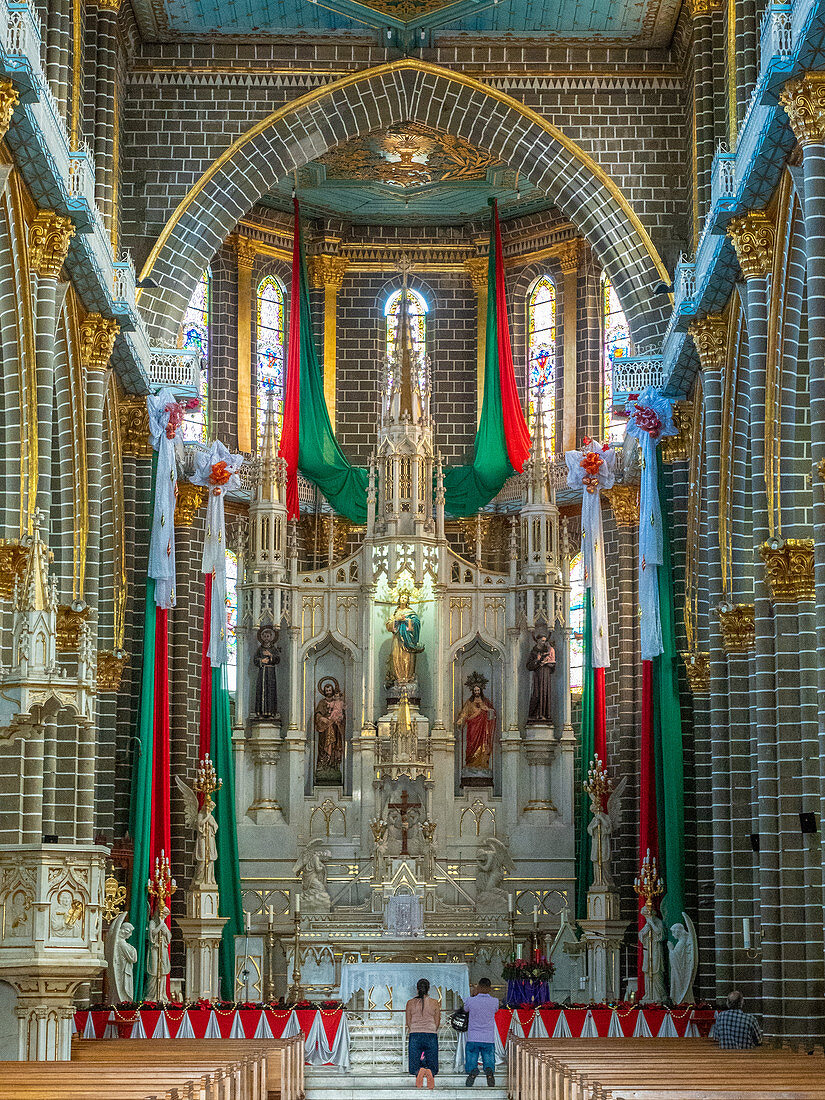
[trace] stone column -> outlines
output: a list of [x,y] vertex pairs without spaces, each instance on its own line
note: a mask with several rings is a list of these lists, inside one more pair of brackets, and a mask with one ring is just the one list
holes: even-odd
[[578,308],[577,297],[580,248],[578,238],[563,245],[559,258],[563,279],[562,297],[563,311],[562,325],[563,353],[562,451],[577,449],[577,322]]
[[[735,49],[734,53],[736,109],[736,129],[742,123],[757,79],[758,38],[755,0],[735,0]],[[730,137],[735,138],[735,130]],[[733,139],[730,147],[734,148]]]
[[[314,289],[324,289],[324,342],[323,347],[324,393],[332,427],[335,428],[336,417],[337,355],[337,300],[349,263],[348,257],[338,254],[323,253],[313,256],[311,266],[311,284]],[[324,240],[327,248],[337,246],[341,242],[336,238],[328,238]]]
[[117,123],[115,107],[116,103],[117,23],[120,0],[96,0],[96,35],[94,148],[95,166],[95,199],[107,230],[115,238],[114,213],[115,167],[114,158],[116,137],[115,130]]
[[252,274],[257,253],[255,242],[238,234],[236,241],[238,290],[237,301],[237,414],[238,451],[251,453],[258,448],[253,446],[253,433],[251,421],[252,399],[252,350],[251,343],[252,321]]
[[49,0],[46,34],[46,58],[45,73],[48,86],[58,106],[61,117],[66,120],[67,116],[69,91],[71,80],[69,60],[72,43],[72,0]]
[[690,9],[693,20],[695,141],[695,176],[696,200],[699,227],[710,206],[711,171],[714,152],[714,68],[713,45],[713,12],[716,6],[714,0],[691,0]]
[[473,256],[464,261],[464,266],[477,297],[477,407],[476,411],[477,423],[480,419],[483,401],[484,379],[486,348],[488,258],[483,256]]

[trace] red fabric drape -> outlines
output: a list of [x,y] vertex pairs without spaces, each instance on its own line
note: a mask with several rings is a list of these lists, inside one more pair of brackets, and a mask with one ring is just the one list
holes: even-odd
[[203,759],[206,754],[210,752],[211,736],[212,674],[212,668],[208,652],[210,639],[212,591],[214,576],[211,574],[204,577],[205,587],[205,595],[201,671],[199,731],[199,759]]
[[[643,671],[640,751],[640,798],[638,867],[649,849],[652,857],[658,857],[658,824],[657,820],[653,698],[653,669],[651,660],[642,661]],[[642,966],[642,946],[638,944],[638,972],[639,996],[644,992],[644,980]],[[644,901],[640,897],[638,924],[640,930],[644,922],[640,916]]]
[[300,327],[300,228],[298,199],[294,198],[294,230],[286,377],[283,417],[279,455],[285,459],[287,466],[287,499],[288,519],[297,518],[299,513],[297,478],[299,449],[299,428],[300,362],[301,334]]
[[499,376],[505,437],[509,461],[517,472],[521,472],[530,452],[530,436],[516,387],[506,301],[501,235],[497,204],[494,205],[495,249],[495,282]]
[[594,682],[594,753],[606,766],[607,762],[606,735],[606,709],[605,668],[594,668],[593,672]]

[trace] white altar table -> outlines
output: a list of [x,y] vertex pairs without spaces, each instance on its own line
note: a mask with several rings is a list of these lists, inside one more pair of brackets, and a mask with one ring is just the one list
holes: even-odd
[[466,963],[425,963],[343,963],[341,974],[340,999],[345,1006],[357,992],[363,991],[365,995],[365,1007],[380,1010],[404,1010],[407,1000],[416,995],[416,983],[421,978],[426,978],[430,983],[430,995],[440,999],[445,1010],[470,995],[469,974]]

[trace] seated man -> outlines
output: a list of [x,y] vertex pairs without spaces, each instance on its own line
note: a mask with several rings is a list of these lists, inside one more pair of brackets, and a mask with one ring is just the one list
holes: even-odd
[[491,995],[491,981],[487,978],[482,978],[478,981],[474,994],[464,1002],[464,1007],[470,1016],[466,1036],[465,1060],[466,1086],[472,1087],[478,1072],[478,1062],[480,1056],[485,1073],[488,1086],[494,1086],[496,1022],[495,1015],[499,1007],[499,1001]]
[[727,1009],[718,1013],[711,1034],[716,1040],[721,1049],[749,1049],[760,1045],[762,1041],[761,1030],[754,1016],[747,1014],[742,1010],[743,997],[740,991],[731,991],[728,996]]

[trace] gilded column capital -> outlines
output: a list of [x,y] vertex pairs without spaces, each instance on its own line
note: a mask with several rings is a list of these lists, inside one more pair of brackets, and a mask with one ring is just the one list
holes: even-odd
[[722,370],[725,362],[727,337],[727,325],[721,314],[712,314],[707,316],[702,320],[694,322],[688,327],[688,332],[692,336],[699,358],[703,373]]
[[39,210],[29,227],[29,261],[30,269],[39,276],[57,279],[65,261],[71,240],[75,233],[75,227],[69,218],[48,210]]
[[564,275],[578,272],[580,259],[580,245],[578,237],[571,240],[567,241],[560,245],[558,254],[558,258],[561,270]]
[[488,258],[483,256],[472,256],[464,260],[464,269],[470,279],[473,289],[478,293],[485,289],[487,285],[488,265],[489,267]]
[[0,598],[7,600],[12,598],[16,579],[22,580],[25,573],[28,557],[28,549],[17,540],[0,539]]
[[254,265],[257,254],[257,247],[256,242],[247,237],[239,235],[235,237],[235,248],[237,256],[238,267],[251,271]]
[[123,394],[118,397],[118,413],[122,454],[138,458],[151,458],[152,450],[150,436],[148,410],[146,397],[132,394]]
[[738,604],[736,605],[720,605],[718,612],[721,626],[724,649],[729,652],[746,652],[755,646],[755,604]]
[[112,11],[117,13],[119,10],[121,0],[94,0],[95,5],[100,9]]
[[814,546],[813,539],[788,539],[786,540],[770,540],[762,544],[759,549],[765,566],[766,581],[770,590],[772,603],[814,601]]
[[616,484],[610,490],[605,492],[606,499],[613,511],[617,526],[626,528],[639,527],[639,487],[635,485]]
[[177,484],[177,496],[174,517],[174,527],[182,527],[193,526],[195,512],[203,505],[206,495],[205,489],[190,482],[179,480]]
[[87,369],[105,371],[108,367],[115,339],[120,330],[118,322],[104,317],[96,312],[88,315],[80,322],[80,357],[83,364]]
[[754,210],[731,220],[726,231],[732,242],[745,280],[767,277],[771,270],[775,240],[775,228],[765,212],[761,210]]
[[708,694],[710,690],[710,653],[698,651],[681,652],[690,689],[693,694]]
[[817,72],[789,81],[779,95],[779,101],[786,113],[795,136],[800,145],[825,144],[825,73]]
[[688,0],[687,8],[690,14],[693,19],[710,15],[714,12],[722,9],[722,4],[721,0]]
[[97,651],[97,689],[98,693],[116,692],[120,690],[122,675],[128,660],[128,654],[122,651],[115,653],[111,651]]
[[60,604],[57,609],[56,624],[56,648],[60,651],[75,651],[79,650],[82,625],[90,617],[91,609],[88,605],[83,606],[81,610],[76,610],[71,606]]
[[678,401],[673,404],[673,417],[677,431],[676,435],[662,438],[660,446],[662,461],[668,464],[672,464],[676,462],[687,461],[691,450],[692,420],[692,401]]
[[4,137],[8,131],[13,113],[19,102],[19,94],[17,89],[13,83],[7,79],[0,79],[0,140]]
[[343,255],[317,254],[310,259],[310,279],[313,289],[322,289],[331,288],[339,292],[350,263],[349,258]]

